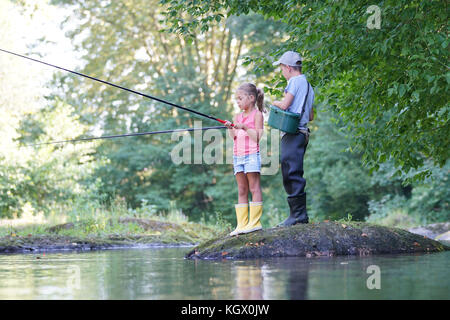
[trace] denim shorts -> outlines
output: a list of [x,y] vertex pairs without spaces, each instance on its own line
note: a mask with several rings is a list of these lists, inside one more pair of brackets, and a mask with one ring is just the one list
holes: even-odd
[[239,172],[245,172],[243,173],[254,172],[260,172],[261,170],[261,159],[259,151],[258,153],[251,154],[242,156],[238,156],[234,155],[233,158],[234,173],[235,175]]

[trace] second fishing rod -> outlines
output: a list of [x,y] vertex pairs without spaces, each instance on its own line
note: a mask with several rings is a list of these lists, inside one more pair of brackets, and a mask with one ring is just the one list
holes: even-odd
[[[36,62],[55,68],[83,77],[105,84],[139,95],[162,103],[166,104],[170,106],[175,107],[194,114],[225,124],[227,121],[220,119],[210,115],[205,114],[190,108],[184,107],[162,99],[134,90],[100,79],[78,72],[62,67],[36,59],[23,55],[0,48],[0,51],[13,55]],[[235,126],[232,123],[231,126]]]

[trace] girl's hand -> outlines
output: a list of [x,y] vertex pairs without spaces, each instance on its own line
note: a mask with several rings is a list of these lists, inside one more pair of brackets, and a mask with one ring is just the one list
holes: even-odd
[[234,123],[234,128],[237,129],[241,129],[246,130],[249,128],[244,124],[240,123],[236,123],[235,125]]
[[234,128],[233,124],[229,121],[227,121],[223,124],[229,129],[233,129]]

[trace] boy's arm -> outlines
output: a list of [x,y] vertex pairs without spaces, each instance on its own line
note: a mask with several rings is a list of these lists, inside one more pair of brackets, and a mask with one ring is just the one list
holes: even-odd
[[286,110],[292,103],[294,99],[294,95],[288,92],[286,92],[284,97],[283,100],[279,101],[274,101],[272,104],[277,107],[283,110]]

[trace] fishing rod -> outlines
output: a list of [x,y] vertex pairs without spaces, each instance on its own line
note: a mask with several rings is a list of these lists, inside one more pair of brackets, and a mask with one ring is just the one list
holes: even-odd
[[215,127],[192,128],[184,129],[180,129],[164,130],[148,132],[136,133],[132,133],[106,136],[92,137],[75,139],[58,141],[54,141],[34,144],[29,145],[25,145],[25,147],[30,147],[44,145],[66,143],[95,140],[102,139],[109,139],[125,137],[149,135],[166,133],[181,132],[201,130],[220,129],[228,128],[224,126],[213,126]]
[[[198,115],[212,120],[217,121],[223,124],[225,124],[227,121],[205,114],[195,110],[178,105],[162,99],[133,90],[110,82],[103,80],[68,69],[45,62],[40,60],[29,57],[13,52],[0,48],[0,51],[13,55],[36,62],[55,68],[77,75],[115,87],[153,100],[184,110]],[[235,124],[231,124],[232,128]]]

